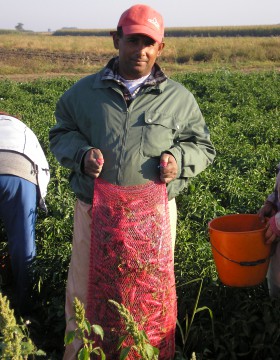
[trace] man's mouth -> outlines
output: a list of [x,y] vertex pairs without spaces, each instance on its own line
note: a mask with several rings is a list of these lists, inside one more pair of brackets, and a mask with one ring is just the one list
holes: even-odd
[[148,61],[141,59],[134,59],[133,61],[136,63],[145,63]]

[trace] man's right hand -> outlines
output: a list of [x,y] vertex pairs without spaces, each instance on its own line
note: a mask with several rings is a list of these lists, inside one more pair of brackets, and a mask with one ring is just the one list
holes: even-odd
[[102,170],[103,166],[104,160],[103,156],[100,150],[95,148],[93,149],[88,150],[84,157],[83,164],[84,173],[89,176],[93,178],[97,178],[100,174]]

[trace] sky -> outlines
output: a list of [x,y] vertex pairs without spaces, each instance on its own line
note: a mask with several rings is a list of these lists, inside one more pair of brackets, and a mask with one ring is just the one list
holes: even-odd
[[165,27],[190,27],[213,26],[233,26],[256,25],[271,25],[280,24],[280,0],[152,0],[146,1],[112,0],[20,0],[0,0],[0,29],[14,29],[18,23],[23,23],[23,29],[41,32],[58,30],[66,27],[73,27],[81,29],[115,29],[121,13],[131,6],[138,3],[143,3],[152,7],[162,14],[164,19]]

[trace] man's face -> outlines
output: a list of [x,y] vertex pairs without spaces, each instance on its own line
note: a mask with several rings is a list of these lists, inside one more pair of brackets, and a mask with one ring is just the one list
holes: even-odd
[[149,37],[139,34],[128,35],[124,35],[120,38],[117,34],[114,37],[114,44],[115,48],[119,50],[119,70],[120,74],[124,79],[129,80],[138,79],[150,73],[153,66],[157,58],[161,53],[164,47],[164,43],[159,44]]

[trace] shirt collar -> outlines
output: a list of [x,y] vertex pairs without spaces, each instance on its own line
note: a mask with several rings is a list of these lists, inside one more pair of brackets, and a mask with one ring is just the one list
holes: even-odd
[[103,75],[101,79],[102,81],[107,80],[112,80],[116,82],[120,85],[125,101],[129,104],[137,95],[141,88],[146,87],[153,86],[157,86],[165,80],[167,79],[166,75],[162,71],[158,64],[155,63],[152,69],[151,73],[141,86],[136,89],[133,93],[130,93],[124,83],[123,83],[119,74],[119,57],[115,57],[110,60],[105,68]]
[[[115,57],[110,60],[105,68],[103,75],[101,79],[102,80],[113,80],[118,82],[118,83],[123,85],[122,81],[121,83],[121,78],[119,74],[119,57]],[[167,77],[163,72],[158,64],[155,63],[152,69],[151,73],[144,83],[145,86],[151,86],[160,84],[162,82],[167,79]]]

